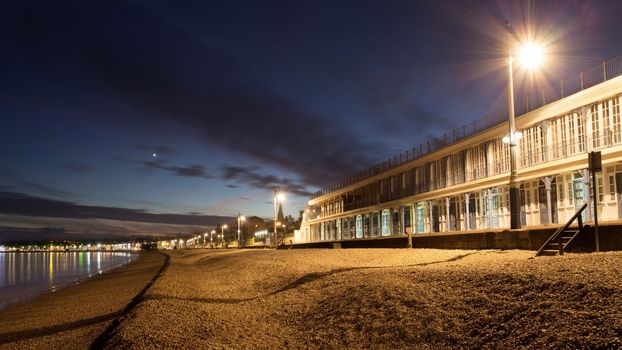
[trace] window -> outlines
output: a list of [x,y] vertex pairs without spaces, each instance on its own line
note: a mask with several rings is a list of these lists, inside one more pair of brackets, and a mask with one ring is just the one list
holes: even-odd
[[510,165],[509,158],[510,160],[509,151],[509,145],[502,142],[502,141],[498,139],[491,141],[491,146],[493,154],[492,165],[492,170],[493,174],[497,174],[509,171]]
[[612,106],[611,111],[612,133],[612,142],[615,144],[622,142],[620,114],[619,97],[615,97],[615,98],[611,100]]
[[616,194],[615,187],[614,178],[613,176],[609,176],[609,185],[610,199],[611,201],[615,201],[615,192]]
[[602,110],[602,130],[601,134],[602,140],[602,145],[605,146],[609,145],[611,140],[610,139],[610,132],[611,132],[610,128],[609,101],[604,101],[601,106],[602,107],[601,112]]
[[473,180],[481,178],[487,176],[487,165],[486,144],[481,144],[477,146],[468,149],[466,165],[468,170],[467,175],[467,180]]
[[386,236],[390,235],[390,210],[385,208],[382,212],[382,236]]
[[362,238],[363,236],[363,222],[362,215],[357,215],[356,218],[356,238]]
[[341,239],[341,219],[337,219],[337,239]]
[[523,130],[523,136],[520,141],[521,161],[521,166],[528,166],[540,163],[544,161],[544,140],[543,129],[539,124],[530,128]]
[[598,104],[595,104],[590,107],[590,113],[592,124],[592,147],[595,148],[599,148],[601,145],[600,135],[601,129],[601,124],[599,118],[598,108]]

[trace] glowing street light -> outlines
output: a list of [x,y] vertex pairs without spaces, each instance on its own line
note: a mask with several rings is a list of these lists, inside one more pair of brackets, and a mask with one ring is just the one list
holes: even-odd
[[274,244],[276,248],[277,240],[277,201],[282,203],[285,199],[285,194],[281,192],[276,192],[276,190],[273,194],[274,212]]
[[245,216],[239,214],[239,212],[238,211],[237,234],[238,248],[240,248],[241,244],[241,222],[243,222],[246,220]]
[[[517,181],[517,145],[522,135],[521,133],[516,131],[515,124],[513,82],[513,70],[512,39],[512,35],[510,23],[506,21],[506,26],[508,38],[508,104],[509,126],[509,134],[503,137],[503,142],[510,145],[510,177],[509,181],[510,193],[510,199],[509,203],[510,209],[510,213],[511,229],[521,229],[520,216],[520,209],[521,203],[520,192]],[[519,61],[529,69],[533,69],[543,61],[543,56],[544,50],[532,42],[528,42],[523,45],[519,56]]]
[[213,234],[217,232],[215,230],[211,230],[210,235],[210,246],[213,247]]
[[544,49],[540,46],[533,42],[527,42],[521,46],[518,57],[520,64],[531,70],[532,70],[540,66],[544,61]]
[[221,240],[221,247],[224,247],[224,229],[226,229],[229,227],[225,224],[221,226],[221,236],[220,234]]

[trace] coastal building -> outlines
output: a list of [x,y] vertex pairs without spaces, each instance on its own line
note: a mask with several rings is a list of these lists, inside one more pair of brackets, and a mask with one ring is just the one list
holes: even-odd
[[[485,118],[431,140],[398,156],[369,168],[312,195],[305,210],[302,225],[295,237],[296,243],[365,239],[408,234],[427,235],[441,232],[510,229],[509,190],[510,166],[510,147],[502,141],[508,132],[507,114],[494,118]],[[517,167],[521,199],[520,218],[522,226],[526,228],[567,222],[585,202],[593,205],[592,186],[596,186],[599,221],[622,220],[622,131],[620,109],[622,90],[622,58],[617,58],[561,84],[557,96],[552,100],[543,96],[539,106],[528,108],[516,118],[516,128],[523,134],[518,143]],[[590,151],[601,151],[603,168],[593,184],[589,176],[587,158]],[[588,222],[591,218],[590,210],[583,213]]]

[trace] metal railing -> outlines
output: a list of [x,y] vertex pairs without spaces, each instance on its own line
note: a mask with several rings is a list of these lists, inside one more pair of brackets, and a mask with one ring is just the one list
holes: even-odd
[[[478,119],[437,137],[430,138],[418,146],[401,153],[380,163],[373,165],[316,192],[310,195],[311,199],[324,195],[397,167],[401,165],[419,158],[430,153],[507,121],[507,111],[500,110],[496,113]],[[616,77],[622,75],[622,55],[591,69],[581,72],[576,76],[561,81],[559,91],[543,91],[541,100],[534,98],[530,99],[525,97],[526,103],[516,102],[516,115],[519,116],[536,109]]]

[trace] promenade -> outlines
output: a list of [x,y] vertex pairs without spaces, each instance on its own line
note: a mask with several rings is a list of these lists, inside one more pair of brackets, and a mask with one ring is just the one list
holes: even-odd
[[[20,317],[18,308],[35,312],[39,306],[53,302],[54,296],[45,296],[27,305],[14,307],[0,314],[3,320],[0,332],[3,348],[89,348],[88,338],[95,348],[149,349],[162,348],[200,349],[285,349],[308,348],[316,349],[475,348],[499,348],[622,347],[622,253],[569,254],[559,257],[534,258],[531,251],[481,251],[414,249],[354,249],[332,250],[304,250],[204,250],[166,251],[171,260],[151,286],[129,308],[109,307],[109,311],[99,313],[111,317],[73,330],[62,330],[38,336],[33,322],[22,327],[32,336],[18,341],[5,341],[8,328],[4,322],[9,312],[12,317]],[[107,299],[102,296],[82,295],[88,287],[86,282],[80,291],[76,292],[74,309],[90,313]],[[39,310],[39,317],[50,317],[64,308]],[[12,339],[19,339],[18,321],[12,321]],[[70,343],[72,337],[86,339],[81,343]],[[161,255],[151,253],[152,260]]]

